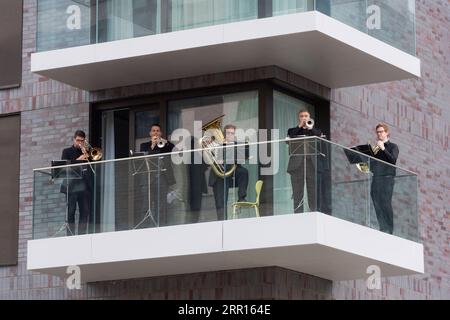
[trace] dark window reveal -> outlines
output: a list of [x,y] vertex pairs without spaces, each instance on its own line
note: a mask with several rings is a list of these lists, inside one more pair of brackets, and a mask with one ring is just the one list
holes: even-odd
[[0,89],[15,87],[20,86],[22,74],[22,24],[23,4],[23,0],[0,0]]

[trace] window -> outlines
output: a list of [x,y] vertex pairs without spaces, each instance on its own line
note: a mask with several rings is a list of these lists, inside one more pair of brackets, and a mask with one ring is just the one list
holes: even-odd
[[17,264],[18,248],[18,231],[19,209],[19,178],[20,156],[20,116],[14,116],[0,117],[0,134],[3,138],[0,142],[0,152],[9,156],[0,158],[0,168],[9,168],[6,170],[2,170],[2,179],[0,179],[0,212],[0,266],[5,265],[13,265]]
[[17,87],[21,85],[22,69],[22,13],[23,15],[22,1],[18,0],[14,1],[6,0],[0,0],[0,71],[0,89],[5,88]]

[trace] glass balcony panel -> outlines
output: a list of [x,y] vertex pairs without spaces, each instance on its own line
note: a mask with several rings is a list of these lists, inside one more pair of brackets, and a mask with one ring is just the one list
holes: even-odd
[[[315,136],[301,138],[254,142],[223,146],[217,145],[202,149],[176,151],[172,153],[128,158],[38,169],[34,173],[33,216],[33,237],[36,239],[147,228],[154,228],[202,222],[249,218],[286,214],[317,212],[328,214],[340,219],[415,241],[419,241],[417,210],[417,176],[413,173]],[[221,186],[208,190],[201,187],[203,181],[212,175]],[[291,167],[290,176],[298,184],[286,183],[286,191],[279,188],[280,179],[287,179],[286,171]],[[218,169],[208,175],[212,161]],[[227,172],[226,179],[221,175],[216,172]],[[262,188],[258,187],[258,180],[263,182]],[[288,161],[287,167],[279,164]],[[205,158],[205,152],[211,156]],[[294,190],[288,190],[294,184]]]
[[[256,0],[174,0],[168,1],[152,0],[38,0],[37,51],[45,51],[138,37],[176,31],[262,18],[316,10],[412,55],[415,55],[415,0],[397,0],[393,1],[373,0],[273,0],[269,10],[266,3]],[[262,15],[258,12],[271,10]]]

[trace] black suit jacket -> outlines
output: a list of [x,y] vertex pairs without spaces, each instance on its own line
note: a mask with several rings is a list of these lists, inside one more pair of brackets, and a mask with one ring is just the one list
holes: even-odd
[[[297,138],[300,136],[313,136],[322,137],[322,132],[319,128],[314,128],[310,130],[308,129],[301,128],[297,126],[288,130],[288,138]],[[299,170],[303,168],[305,157],[299,156],[290,156],[288,164],[287,172],[291,174],[295,173]],[[306,161],[308,162],[308,166],[312,165],[316,162],[312,160],[315,158],[312,156],[306,156]],[[318,164],[318,170],[321,171],[323,167],[321,156],[316,159],[321,159],[317,162]],[[290,148],[295,148],[295,142],[290,143]],[[310,149],[311,153],[317,150],[311,150]],[[321,144],[318,144],[318,148],[320,148]]]
[[[164,155],[161,162],[162,168],[167,170],[162,172],[162,175],[166,180],[168,186],[175,185],[176,181],[174,174],[170,155]],[[156,145],[154,149],[151,149],[151,142],[145,142],[140,145],[140,152],[148,152],[149,155],[169,153],[174,149],[174,144],[168,141],[164,147],[160,148]]]
[[[389,163],[395,165],[398,159],[399,151],[398,145],[389,141],[385,143],[385,150],[380,150],[374,157],[381,160]],[[370,168],[374,175],[375,176],[396,176],[396,168],[373,160],[370,164]]]

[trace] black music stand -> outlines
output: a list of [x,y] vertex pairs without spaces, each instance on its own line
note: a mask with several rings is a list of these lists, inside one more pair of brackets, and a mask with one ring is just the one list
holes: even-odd
[[[132,160],[134,173],[132,175],[134,176],[138,174],[146,174],[147,178],[148,196],[148,207],[146,212],[144,216],[141,220],[133,229],[136,229],[144,223],[148,219],[150,219],[155,227],[159,227],[159,212],[160,190],[159,186],[160,184],[160,180],[161,172],[166,171],[161,160],[164,158],[156,155],[156,157],[145,157],[138,159]],[[158,213],[157,222],[151,208],[152,207],[151,198],[151,183],[152,173],[156,173],[158,190],[157,194],[158,208]],[[138,152],[134,153],[130,152],[131,155],[137,157],[143,156],[147,153],[143,152]]]
[[367,158],[360,154],[352,151],[353,150],[357,151],[368,156],[374,157],[375,155],[372,148],[369,144],[363,144],[365,145],[360,145],[353,147],[349,149],[344,149],[344,152],[350,164],[357,164],[355,165],[367,164],[368,160]]
[[[298,157],[303,158],[303,196],[302,198],[296,207],[294,207],[294,212],[299,208],[303,206],[303,212],[306,212],[306,208],[305,204],[307,203],[310,210],[311,210],[310,205],[306,196],[308,192],[306,175],[307,173],[306,165],[307,157],[311,157],[313,156],[317,159],[318,156],[326,157],[326,155],[322,153],[318,147],[316,139],[309,138],[310,136],[301,135],[286,141],[289,145],[289,154],[290,158],[294,157]],[[316,159],[315,172],[316,177],[315,182],[315,199],[317,200],[317,196],[318,189],[317,185],[318,181],[317,176],[318,164]]]
[[70,235],[74,235],[75,230],[71,231],[70,225],[68,221],[68,209],[69,203],[68,199],[69,195],[69,185],[72,180],[78,180],[82,179],[81,168],[77,166],[73,167],[63,167],[69,164],[69,160],[51,160],[51,178],[53,181],[57,179],[63,179],[61,186],[61,193],[64,193],[66,198],[66,204],[65,221],[53,236],[54,237],[63,231],[66,231],[66,235],[70,232]]
[[[249,146],[247,142],[243,143],[236,142],[238,143],[224,143],[223,146],[224,153],[223,155],[225,172],[227,169],[227,167],[231,167],[232,165],[245,164],[245,161],[249,159]],[[232,196],[232,203],[236,203],[236,169],[234,171],[231,178],[233,183],[230,187],[233,189]],[[228,221],[228,200],[224,204],[224,219]],[[228,192],[228,187],[226,179],[222,179],[224,180],[224,192]],[[224,199],[228,199],[229,192],[226,198],[224,194]]]

